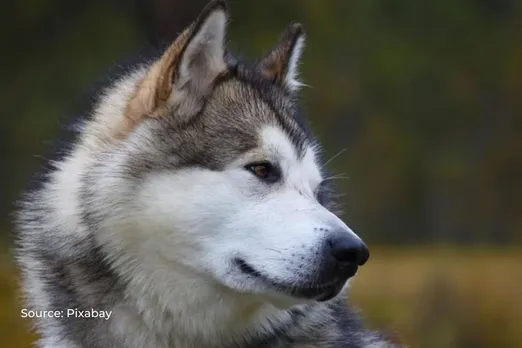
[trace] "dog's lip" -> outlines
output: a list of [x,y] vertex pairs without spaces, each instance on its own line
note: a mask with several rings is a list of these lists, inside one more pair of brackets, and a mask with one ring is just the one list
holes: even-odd
[[241,258],[235,258],[233,262],[243,273],[259,279],[276,291],[286,293],[294,297],[312,299],[321,302],[331,299],[337,295],[342,289],[348,278],[351,278],[356,272],[358,267],[356,265],[350,270],[349,275],[342,277],[337,277],[326,283],[307,286],[297,286],[294,284],[286,284],[270,278],[260,272],[253,267]]

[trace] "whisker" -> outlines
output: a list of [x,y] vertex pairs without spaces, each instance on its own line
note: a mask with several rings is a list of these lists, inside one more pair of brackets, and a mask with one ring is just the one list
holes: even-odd
[[345,148],[343,149],[334,155],[327,161],[323,164],[322,168],[326,167],[330,162],[342,154],[346,151],[347,151],[347,148]]
[[329,180],[346,179],[350,179],[350,177],[346,176],[345,177],[346,173],[340,173],[342,174],[333,175],[329,177],[322,179],[323,182]]

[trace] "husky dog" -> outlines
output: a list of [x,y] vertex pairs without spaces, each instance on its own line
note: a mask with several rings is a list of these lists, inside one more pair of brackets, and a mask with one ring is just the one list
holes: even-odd
[[28,194],[19,207],[17,257],[22,270],[26,310],[43,313],[36,322],[40,348],[109,347],[161,348],[226,347],[248,348],[261,347],[393,347],[378,333],[364,329],[355,311],[346,306],[346,291],[349,280],[370,256],[364,242],[332,212],[331,197],[317,143],[299,115],[297,68],[305,38],[300,24],[290,25],[274,49],[253,64],[242,63],[224,48],[227,11],[224,1],[212,1],[195,21],[158,58],[134,68],[100,94],[92,116],[83,122],[77,139],[65,156],[55,163],[40,187]]

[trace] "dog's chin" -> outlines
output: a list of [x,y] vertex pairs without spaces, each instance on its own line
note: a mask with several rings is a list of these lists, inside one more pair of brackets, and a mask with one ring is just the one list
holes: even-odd
[[281,281],[262,273],[258,271],[242,259],[235,259],[234,261],[239,271],[258,282],[262,282],[269,290],[273,295],[270,300],[278,307],[287,307],[298,304],[313,302],[324,302],[332,299],[339,295],[345,286],[350,278],[354,276],[357,271],[357,266],[354,266],[341,274],[330,280],[321,282],[291,281]]

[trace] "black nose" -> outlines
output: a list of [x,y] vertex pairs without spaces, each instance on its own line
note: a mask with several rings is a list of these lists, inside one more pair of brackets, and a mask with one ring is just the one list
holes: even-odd
[[365,264],[369,258],[369,250],[362,240],[352,233],[347,233],[345,230],[336,234],[328,239],[328,244],[330,248],[330,252],[334,259],[339,263],[354,264],[361,266]]

